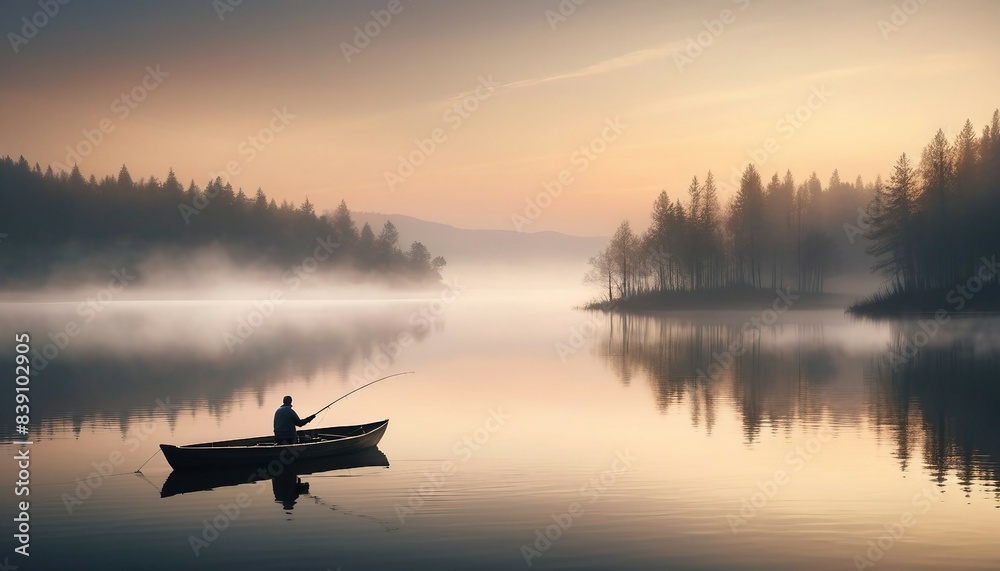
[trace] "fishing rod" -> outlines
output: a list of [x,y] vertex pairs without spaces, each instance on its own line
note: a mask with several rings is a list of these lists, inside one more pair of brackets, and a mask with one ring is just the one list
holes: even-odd
[[393,377],[415,373],[412,371],[397,373],[375,380],[353,390],[330,403],[312,415],[314,417],[343,399],[354,393],[379,382]]

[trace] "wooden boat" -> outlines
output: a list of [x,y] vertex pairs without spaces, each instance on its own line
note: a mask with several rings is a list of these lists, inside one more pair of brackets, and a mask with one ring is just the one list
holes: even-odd
[[376,446],[386,431],[388,419],[366,424],[299,430],[299,443],[290,445],[275,445],[273,436],[265,436],[179,446],[161,444],[160,448],[173,470],[216,470],[242,466],[261,466],[276,462],[280,465],[287,465],[299,460],[312,460],[350,454]]
[[371,467],[389,467],[389,462],[385,454],[376,448],[372,447],[355,453],[318,459],[298,460],[280,473],[270,472],[265,464],[259,467],[242,465],[212,470],[175,470],[169,474],[161,489],[161,497],[165,498],[181,494],[205,491],[269,480],[290,479],[294,481],[299,477],[342,470]]

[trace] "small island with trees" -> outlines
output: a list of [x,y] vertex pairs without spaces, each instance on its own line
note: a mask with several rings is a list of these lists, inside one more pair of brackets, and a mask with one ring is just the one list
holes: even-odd
[[719,191],[711,171],[702,182],[695,177],[688,188],[686,204],[662,191],[654,202],[648,231],[636,235],[628,221],[622,222],[604,249],[591,258],[585,281],[602,292],[588,307],[603,310],[692,309],[752,307],[771,302],[777,289],[793,292],[805,302],[797,307],[844,305],[842,298],[824,293],[825,280],[837,269],[839,236],[865,239],[871,268],[885,277],[882,289],[850,304],[848,311],[862,316],[949,311],[995,311],[1000,309],[1000,285],[995,255],[1000,251],[1000,110],[979,136],[969,120],[952,142],[940,129],[915,165],[905,153],[898,159],[889,180],[844,182],[835,170],[825,190],[815,172],[798,186],[792,173],[774,174],[765,185],[754,163],[747,164],[736,191],[724,209],[720,206]]

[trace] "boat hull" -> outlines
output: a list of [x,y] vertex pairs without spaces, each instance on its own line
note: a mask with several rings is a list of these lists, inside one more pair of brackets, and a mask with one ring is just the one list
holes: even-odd
[[259,437],[181,446],[161,444],[160,447],[173,470],[216,470],[241,466],[266,466],[275,462],[279,463],[275,468],[301,460],[314,460],[351,454],[376,446],[383,436],[388,424],[388,419],[366,424],[312,429],[299,432],[301,443],[289,445],[276,445],[272,436]]

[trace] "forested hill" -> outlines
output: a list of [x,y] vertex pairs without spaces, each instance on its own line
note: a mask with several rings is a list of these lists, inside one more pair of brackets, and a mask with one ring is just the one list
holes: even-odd
[[318,215],[308,199],[299,206],[270,199],[259,188],[251,197],[218,178],[201,189],[192,182],[185,188],[171,171],[162,182],[153,177],[134,181],[125,165],[116,177],[85,179],[76,166],[69,174],[31,166],[22,156],[16,161],[7,156],[0,159],[0,285],[42,284],[55,276],[72,282],[97,280],[123,265],[135,269],[154,256],[161,263],[176,264],[181,270],[197,253],[209,250],[242,267],[273,268],[279,273],[316,257],[316,273],[343,270],[354,279],[384,279],[397,283],[429,283],[439,281],[444,258],[435,257],[419,242],[401,247],[397,230],[389,222],[376,232],[367,224],[358,229],[345,203],[329,214]]

